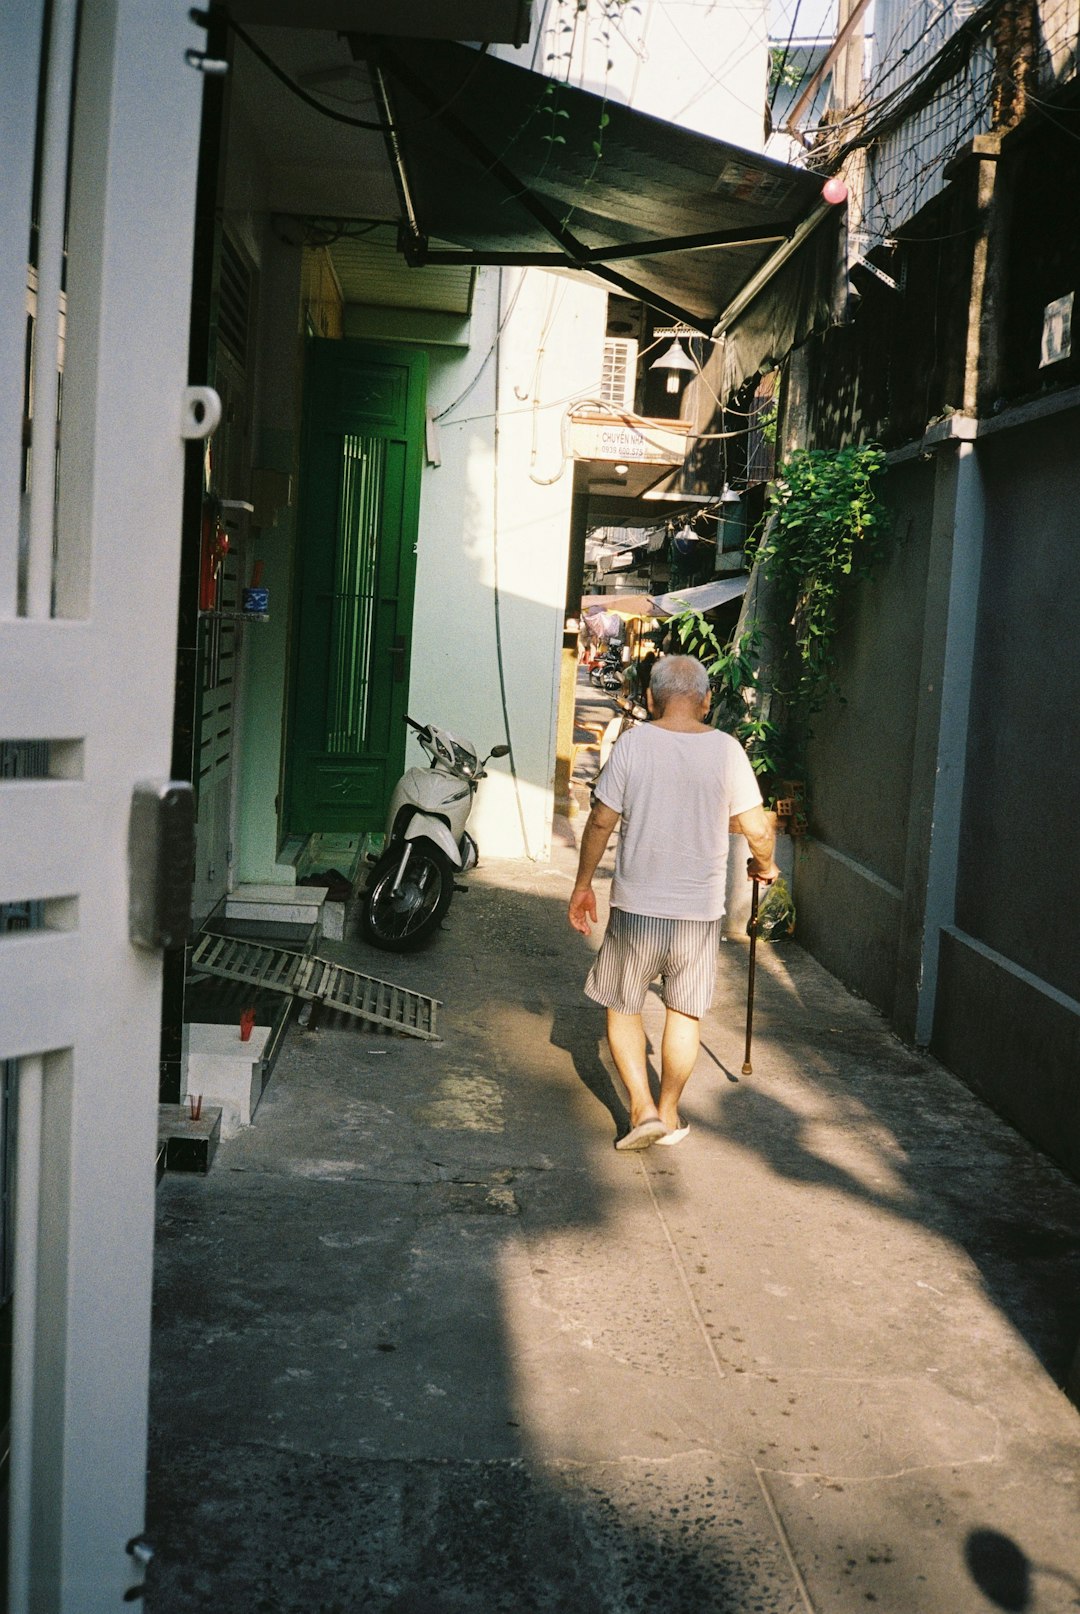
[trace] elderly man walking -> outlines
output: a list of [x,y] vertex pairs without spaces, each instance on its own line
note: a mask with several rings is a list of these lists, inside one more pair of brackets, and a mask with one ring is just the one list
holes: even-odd
[[[567,914],[572,927],[588,936],[598,915],[592,880],[616,823],[622,818],[607,931],[586,983],[586,994],[607,1009],[607,1040],[630,1101],[630,1130],[614,1143],[617,1150],[636,1150],[681,1142],[690,1130],[679,1115],[679,1100],[698,1056],[700,1018],[711,1007],[725,893],[729,828],[744,835],[750,845],[748,876],[767,885],[780,873],[773,860],[774,834],[752,768],[738,740],[706,724],[711,697],[706,670],[694,657],[662,658],[653,670],[647,699],[654,720],[621,736],[596,782],[594,804],[582,836],[577,878]],[[658,1104],[651,1093],[641,1012],[648,987],[659,976],[666,1010]]]

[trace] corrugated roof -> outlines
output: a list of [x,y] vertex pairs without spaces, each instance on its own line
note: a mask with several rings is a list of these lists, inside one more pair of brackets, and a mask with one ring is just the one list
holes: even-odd
[[362,234],[344,236],[329,246],[329,252],[346,304],[425,310],[464,315],[470,313],[474,270],[466,266],[436,265],[414,268],[409,266],[396,249],[396,229],[390,225],[368,229]]

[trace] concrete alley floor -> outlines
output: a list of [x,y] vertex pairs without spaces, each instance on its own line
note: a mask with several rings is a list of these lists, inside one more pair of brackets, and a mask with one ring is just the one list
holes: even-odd
[[[793,943],[760,948],[753,1077],[741,1077],[746,944],[721,946],[717,999],[685,1105],[691,1135],[680,1147],[624,1156],[611,1148],[623,1115],[601,1045],[602,1015],[581,994],[589,949],[564,923],[575,853],[564,843],[551,866],[492,863],[472,876],[431,948],[413,959],[377,954],[355,939],[326,947],[357,968],[431,992],[445,1001],[440,1045],[362,1032],[344,1019],[291,1031],[252,1128],[221,1146],[208,1178],[167,1176],[160,1186],[152,1410],[148,1606],[156,1614],[520,1614],[808,1614],[966,1614],[998,1608],[1044,1613],[1080,1607],[1080,1415],[1059,1390],[1080,1332],[1080,1190],[934,1062],[909,1050]],[[651,996],[645,1019],[655,1042],[663,1007]]]

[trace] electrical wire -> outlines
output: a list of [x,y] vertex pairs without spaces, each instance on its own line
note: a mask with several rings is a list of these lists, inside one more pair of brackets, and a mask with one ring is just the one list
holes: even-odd
[[[1034,105],[1038,114],[1055,127],[1074,140],[1080,140],[1080,131],[1069,127],[1058,118],[1053,116],[1050,110],[1051,106],[1057,111],[1067,111],[1071,109],[1059,107],[1054,103],[1047,102],[1034,95],[1028,90],[1026,94],[1026,99]],[[1017,82],[1011,74],[1006,74],[1013,86],[1018,88]]]
[[[850,116],[823,126],[823,138],[807,157],[818,165],[829,148],[828,166],[838,168],[856,148],[867,148],[865,194],[853,197],[853,232],[867,244],[897,237],[896,220],[909,218],[939,192],[941,172],[959,147],[974,133],[991,125],[990,94],[995,66],[986,49],[985,33],[1002,0],[989,0],[980,10],[963,19],[941,46],[919,64],[918,69],[874,102],[872,93],[900,71],[904,61],[926,43],[926,28],[891,61],[891,49],[914,25],[910,11],[902,18],[888,45],[878,48],[879,67]],[[954,13],[959,0],[949,0],[934,22],[938,27]],[[843,145],[836,144],[843,131],[854,131]]]
[[271,227],[278,239],[288,244],[297,244],[292,238],[299,227],[305,245],[317,247],[331,246],[342,240],[364,239],[380,228],[397,229],[393,220],[356,220],[343,218],[299,217],[275,213],[271,215]]
[[[598,383],[593,397],[580,389],[559,398],[541,402],[536,398],[519,408],[497,409],[500,417],[544,411],[569,405],[563,415],[569,415],[574,407],[589,406],[611,414],[629,425],[646,430],[656,430],[658,422],[655,418],[642,415],[631,409],[617,408],[600,396]],[[495,335],[475,374],[454,400],[432,417],[436,421],[461,426],[495,418],[495,411],[488,410],[472,415],[447,419],[475,388],[496,351],[501,337],[513,313],[525,281],[527,271],[522,270],[499,323]],[[541,349],[545,342],[566,289],[557,283],[553,290],[541,335]],[[709,385],[690,342],[690,351],[693,361],[719,408],[727,413],[752,421],[756,412],[725,408]],[[755,428],[750,425],[727,433],[689,433],[689,438],[703,441],[728,439],[744,435]],[[660,336],[638,353],[638,362],[669,339]],[[534,369],[532,392],[538,392],[538,371]],[[550,485],[561,478],[561,471],[552,479],[541,479],[544,485]],[[563,466],[571,458],[564,441]]]
[[[669,10],[665,14],[665,21],[676,35],[689,55],[702,67],[707,75],[708,81],[676,111],[668,118],[672,123],[680,123],[685,113],[715,86],[723,87],[726,95],[760,118],[762,109],[739,96],[730,86],[730,79],[737,69],[758,47],[761,42],[756,34],[738,57],[725,62],[724,76],[715,73],[682,32]],[[764,42],[768,49],[767,38]]]
[[776,72],[772,95],[769,100],[767,108],[770,118],[775,104],[776,99],[794,40],[801,6],[801,0],[795,0],[790,29],[782,58]]
[[689,343],[689,354],[696,368],[698,377],[717,406],[723,413],[725,406],[712,386],[699,359],[693,351],[693,344]]
[[[667,424],[664,420],[637,415],[634,411],[617,409],[605,400],[583,395],[579,391],[539,405],[543,411],[567,405],[574,407],[590,406],[610,412],[613,418],[632,426],[654,430]],[[448,425],[461,426],[495,418],[493,411],[487,411],[474,415],[457,417]],[[501,416],[507,418],[514,415],[530,413],[533,406],[528,404],[517,408],[500,410]],[[687,440],[709,440],[710,434],[690,432]],[[725,413],[750,418],[754,412],[725,409]],[[748,426],[724,435],[731,436],[745,435],[755,428]]]
[[336,122],[366,131],[385,134],[390,132],[389,127],[381,122],[359,119],[333,109],[311,95],[282,69],[271,58],[233,17],[227,16],[228,26],[266,68],[293,94],[309,107]]
[[529,477],[536,485],[545,486],[552,485],[564,476],[567,461],[565,437],[565,414],[560,425],[560,434],[563,457],[555,477],[541,478],[534,473],[539,451],[539,428],[540,394],[543,366],[548,338],[567,289],[564,283],[557,277],[551,276],[553,283],[546,313],[537,344],[536,357],[530,389],[532,397],[532,423]]
[[[310,94],[275,62],[269,55],[232,16],[226,16],[227,24],[237,36],[279,82],[311,109],[336,122],[365,131],[386,134],[393,133],[393,127],[380,121],[361,119],[338,111]],[[470,64],[463,78],[445,102],[438,106],[409,121],[418,124],[438,119],[453,105],[464,92],[489,49],[489,42],[483,42],[476,53],[476,60]]]
[[349,97],[344,95],[335,94],[325,88],[318,93],[327,101],[336,103],[342,106],[358,107],[362,105],[376,105],[374,96]]
[[[710,382],[703,367],[690,347],[690,355],[697,369],[699,378],[723,416],[730,415],[746,419],[751,423],[747,426],[730,432],[712,433],[691,433],[690,436],[696,441],[729,440],[736,437],[748,435],[756,430],[762,406],[758,405],[748,410],[742,410],[730,407],[722,401]],[[782,355],[778,362],[782,362]]]
[[[860,101],[865,102],[902,67],[905,61],[925,44],[928,33],[946,23],[961,4],[966,4],[969,0],[946,0],[925,28],[919,26],[919,18],[914,8],[908,8],[901,16],[888,42],[883,46],[876,44],[875,54],[881,66],[876,78],[869,80]],[[913,28],[915,35],[911,43],[893,60],[892,53],[898,41],[909,28]],[[939,47],[926,59],[929,63],[950,41],[958,29],[943,38]],[[975,13],[969,13],[957,26],[962,27]],[[902,90],[909,81],[904,79],[895,89]]]
[[[995,15],[1006,0],[985,0],[983,7],[966,19],[935,53],[925,61],[920,69],[869,109],[876,115],[867,122],[867,108],[863,104],[850,121],[863,120],[863,125],[853,137],[833,151],[832,161],[838,165],[854,150],[868,145],[929,103],[937,90],[942,89],[961,73],[970,70],[971,58]],[[840,123],[829,127],[829,132],[842,127]],[[958,1],[950,0],[950,10]]]
[[[501,595],[499,571],[499,512],[500,490],[499,465],[499,420],[500,386],[499,367],[496,363],[495,380],[495,411],[492,462],[493,496],[492,525],[492,544],[493,566],[492,583],[496,657],[500,699],[511,775],[525,855],[530,861],[534,860],[530,847],[511,730],[502,635]],[[506,319],[502,317],[501,302],[502,280],[500,275],[496,313],[498,321],[495,341],[492,351],[496,351]],[[519,291],[525,277],[522,273],[515,292]]]
[[[444,419],[475,389],[492,357],[496,353],[501,335],[512,314],[525,281],[525,271],[521,271],[505,312],[501,316],[492,342],[473,377],[459,395],[441,411],[434,415],[433,419],[438,422]],[[498,298],[501,305],[502,270],[500,273]],[[472,418],[491,418],[486,415]]]
[[[965,120],[956,124],[946,141],[940,145],[940,123],[931,117],[929,130],[914,136],[903,125],[892,135],[896,145],[892,151],[881,141],[871,147],[868,156],[867,172],[876,195],[873,205],[884,221],[886,237],[896,240],[898,233],[894,220],[913,217],[940,189],[939,179],[952,156],[980,129],[985,130],[990,124],[988,85],[972,82],[967,86],[969,107]],[[927,140],[932,141],[935,148],[926,160],[918,162],[919,145]],[[868,209],[868,222],[873,223],[873,213]],[[958,105],[965,98],[952,96]],[[871,229],[868,234],[873,237],[880,232]]]
[[[912,44],[905,48],[897,59],[891,59],[894,46],[911,21],[910,15],[904,17],[896,26],[888,43],[883,50],[874,50],[879,60],[885,63],[876,77],[863,86],[856,110],[846,118],[829,124],[830,131],[855,123],[866,116],[876,91],[895,75],[905,60],[925,42],[925,34],[920,32]],[[960,0],[948,0],[948,4],[939,15],[945,19]],[[890,96],[909,82],[905,79],[891,91],[886,92]]]
[[[803,131],[803,138],[808,140],[815,131],[826,138],[831,149],[830,162],[837,167],[852,150],[871,143],[887,123],[900,115],[923,93],[927,80],[941,74],[940,83],[947,82],[966,68],[971,56],[1004,0],[984,0],[984,5],[966,18],[922,64],[918,69],[874,102],[873,92],[892,77],[904,60],[925,45],[926,30],[921,31],[896,62],[887,62],[864,90],[857,105],[844,117]],[[858,132],[843,145],[837,146],[837,135],[852,127]],[[945,19],[954,11],[961,0],[948,0],[939,17]],[[890,47],[910,21],[907,16],[891,38]],[[824,154],[818,145],[809,154],[819,162]],[[959,58],[955,67],[950,70],[952,56]],[[930,96],[936,86],[931,84]]]

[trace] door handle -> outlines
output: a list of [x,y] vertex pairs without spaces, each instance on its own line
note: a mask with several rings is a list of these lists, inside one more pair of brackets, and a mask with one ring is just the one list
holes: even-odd
[[405,680],[406,670],[405,662],[406,656],[406,648],[404,636],[398,636],[395,640],[390,652],[393,681],[398,684]]
[[195,805],[193,787],[186,781],[140,781],[134,788],[129,823],[128,858],[129,880],[129,938],[134,945],[149,949],[182,949],[190,933],[195,854]]

